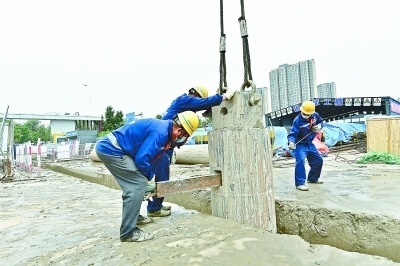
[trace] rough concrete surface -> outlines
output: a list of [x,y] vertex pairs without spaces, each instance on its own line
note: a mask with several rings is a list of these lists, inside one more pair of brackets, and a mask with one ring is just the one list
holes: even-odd
[[398,210],[400,203],[400,184],[400,165],[371,164],[365,165],[351,163],[358,157],[364,155],[351,151],[335,154],[331,154],[324,161],[324,166],[321,179],[325,181],[324,185],[309,184],[310,190],[306,193],[293,190],[293,178],[284,178],[292,175],[293,167],[279,169],[275,175],[276,180],[275,186],[277,221],[280,232],[286,234],[295,234],[312,243],[321,243],[337,247],[346,250],[378,255],[387,257],[400,263],[400,214]]
[[[54,264],[83,265],[182,265],[219,265],[223,264],[246,265],[398,265],[400,248],[398,198],[400,185],[398,181],[399,166],[385,165],[358,165],[351,163],[360,154],[350,151],[337,155],[331,154],[326,158],[322,178],[326,182],[322,185],[310,185],[310,191],[302,192],[294,189],[293,178],[293,159],[283,159],[275,162],[274,177],[278,231],[284,234],[272,234],[261,229],[227,220],[210,216],[209,191],[205,190],[188,193],[177,194],[166,198],[172,203],[173,215],[166,218],[156,218],[156,222],[142,227],[156,235],[153,240],[140,243],[119,243],[119,227],[121,211],[121,191],[51,171],[45,171],[40,178],[26,178],[17,171],[14,181],[1,183],[0,203],[2,220],[0,226],[2,239],[0,246],[1,265],[45,265]],[[93,173],[104,182],[107,172],[102,164],[83,160],[70,162],[59,162],[52,165]],[[195,174],[208,173],[208,167],[203,165],[172,165],[172,171],[175,177],[188,176],[188,172]],[[190,203],[201,202],[201,213],[191,210]],[[142,208],[142,214],[146,215],[144,202]]]

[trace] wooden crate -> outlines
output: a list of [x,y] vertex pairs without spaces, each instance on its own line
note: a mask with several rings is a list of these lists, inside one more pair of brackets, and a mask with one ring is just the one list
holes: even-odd
[[375,117],[367,118],[366,123],[367,147],[368,152],[386,152],[400,157],[400,117],[396,117],[384,116],[380,117],[379,116]]

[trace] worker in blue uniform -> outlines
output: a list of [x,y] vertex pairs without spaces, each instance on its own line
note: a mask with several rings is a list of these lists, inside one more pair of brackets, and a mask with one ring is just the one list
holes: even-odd
[[[231,99],[236,91],[235,89],[229,89],[222,95],[216,94],[212,96],[208,97],[208,89],[204,86],[200,85],[189,89],[188,93],[185,93],[173,100],[171,104],[162,118],[162,120],[168,119],[172,119],[180,112],[187,111],[189,110],[195,112],[209,109],[214,106],[218,106],[222,101]],[[173,152],[172,148],[162,155],[155,166],[155,182],[168,181],[170,176],[170,165]],[[171,206],[162,206],[164,198],[160,197],[158,198],[152,198],[148,200],[147,213],[149,217],[160,217],[169,216],[171,213]],[[186,141],[187,139],[180,143],[177,143],[176,147],[180,148]],[[151,223],[151,220],[147,219],[145,220]]]
[[[321,184],[324,182],[319,180],[323,164],[323,159],[315,145],[312,142],[316,135],[322,128],[323,120],[317,112],[315,112],[315,104],[311,101],[304,101],[300,108],[300,113],[294,119],[289,133],[287,139],[288,139],[289,147],[292,151],[295,159],[295,185],[298,190],[305,191],[309,189],[305,184],[306,182],[316,184]],[[306,157],[310,168],[310,170],[306,178],[305,161]]]
[[123,203],[122,214],[122,220],[120,228],[120,240],[123,242],[138,242],[148,240],[153,238],[152,234],[143,231],[137,227],[137,223],[143,198],[148,183],[154,176],[152,165],[156,163],[159,158],[178,142],[189,137],[199,127],[199,118],[194,112],[188,111],[177,114],[177,117],[172,120],[161,120],[153,118],[143,119],[137,121],[123,126],[113,131],[98,141],[95,146],[96,153],[99,158],[115,178],[122,190],[122,199]]

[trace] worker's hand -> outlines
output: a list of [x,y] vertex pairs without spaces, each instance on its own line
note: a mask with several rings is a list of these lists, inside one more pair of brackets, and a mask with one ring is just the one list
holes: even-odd
[[294,142],[289,142],[288,146],[290,150],[292,150],[296,149],[296,146]]
[[230,100],[234,95],[237,90],[232,88],[229,89],[223,94],[224,100]]
[[210,108],[208,109],[202,113],[202,116],[206,118],[208,118],[212,117],[212,109]]
[[312,127],[312,131],[315,132],[315,133],[320,131],[321,129],[321,125],[319,124],[317,125],[316,125]]

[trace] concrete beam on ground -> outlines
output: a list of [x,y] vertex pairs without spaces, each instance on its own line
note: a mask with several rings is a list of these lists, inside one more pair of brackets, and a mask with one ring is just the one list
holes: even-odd
[[160,197],[164,197],[168,195],[196,190],[208,188],[221,186],[222,182],[222,178],[220,173],[208,175],[203,176],[193,177],[182,179],[174,179],[167,181],[160,182],[156,182],[156,188],[154,196]]

